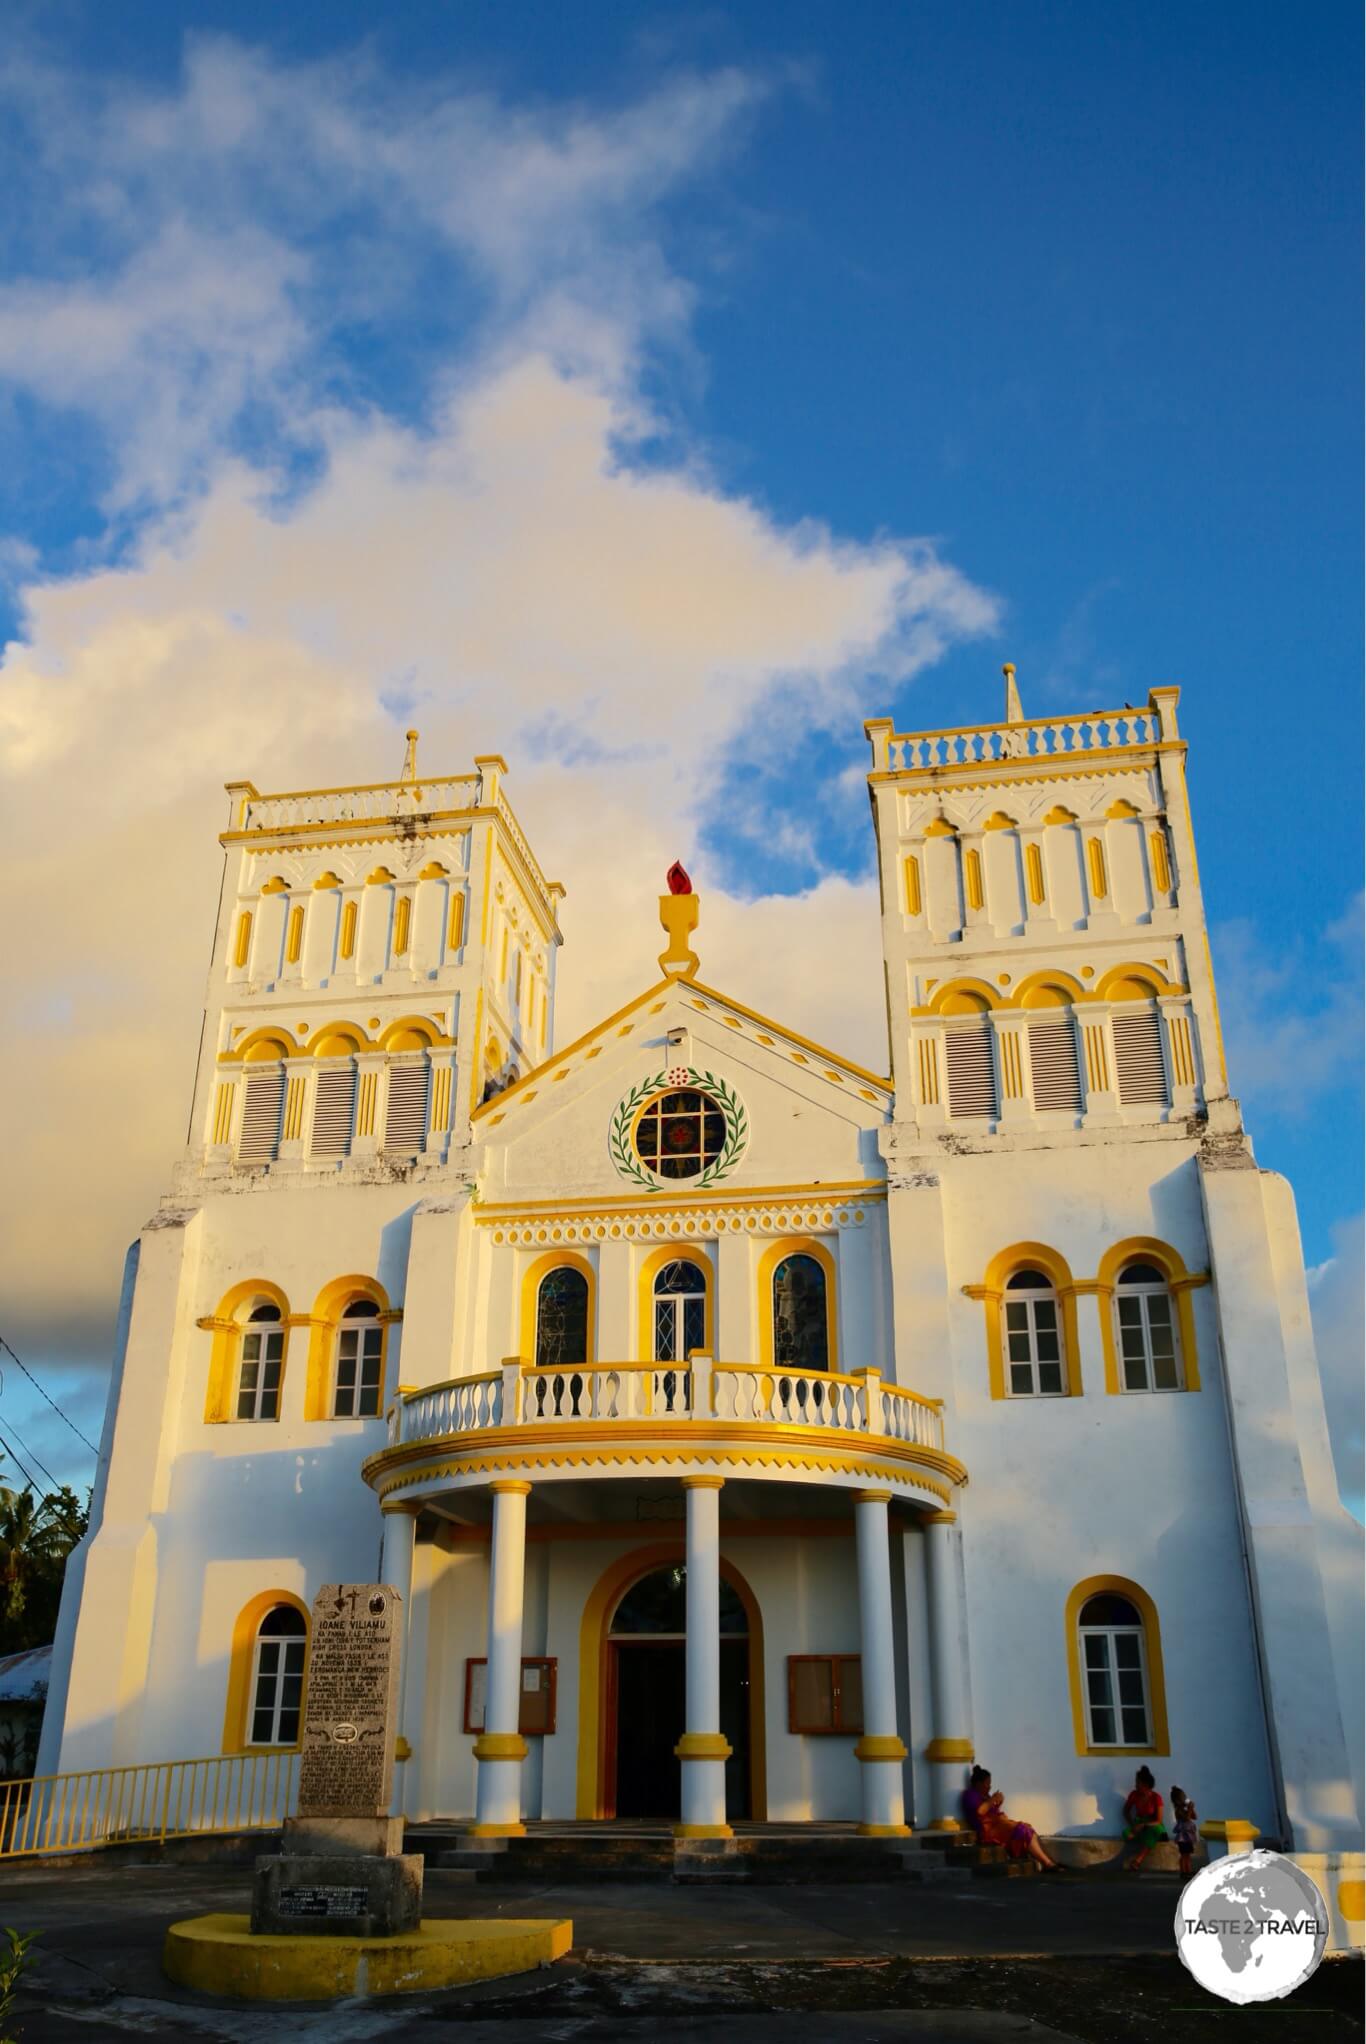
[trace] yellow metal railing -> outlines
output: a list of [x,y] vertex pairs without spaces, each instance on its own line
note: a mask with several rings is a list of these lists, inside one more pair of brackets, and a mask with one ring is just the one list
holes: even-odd
[[82,1771],[0,1782],[0,1858],[90,1850],[117,1843],[274,1828],[292,1811],[297,1785],[298,1753],[275,1750]]

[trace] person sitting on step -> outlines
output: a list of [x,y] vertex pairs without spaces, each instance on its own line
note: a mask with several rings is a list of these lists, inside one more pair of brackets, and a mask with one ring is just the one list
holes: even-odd
[[1153,1772],[1145,1764],[1136,1771],[1135,1784],[1124,1804],[1125,1842],[1138,1848],[1126,1865],[1129,1872],[1139,1871],[1152,1845],[1166,1840],[1167,1834],[1163,1820],[1163,1799],[1156,1789]]
[[970,1825],[982,1845],[1002,1845],[1011,1859],[1032,1858],[1046,1871],[1057,1872],[1063,1871],[1046,1851],[1032,1826],[1025,1822],[1012,1819],[1003,1810],[1003,1793],[992,1789],[991,1772],[980,1766],[973,1766],[969,1787],[962,1796],[962,1807]]

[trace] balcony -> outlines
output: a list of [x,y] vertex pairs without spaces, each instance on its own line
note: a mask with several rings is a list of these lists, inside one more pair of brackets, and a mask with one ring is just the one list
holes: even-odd
[[943,1504],[967,1472],[945,1448],[942,1403],[887,1381],[872,1367],[851,1375],[723,1363],[695,1353],[686,1364],[597,1363],[580,1367],[539,1368],[513,1357],[502,1368],[402,1393],[388,1411],[388,1446],[367,1463],[364,1475],[383,1497],[479,1486],[515,1467],[539,1481],[582,1476],[597,1462],[605,1475],[658,1476],[661,1464],[713,1462],[719,1472],[780,1481],[811,1480],[852,1488],[876,1479],[915,1502]]

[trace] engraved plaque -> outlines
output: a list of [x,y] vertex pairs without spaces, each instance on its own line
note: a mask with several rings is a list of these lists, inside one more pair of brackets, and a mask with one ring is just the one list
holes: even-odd
[[371,1817],[387,1813],[391,1798],[399,1673],[401,1597],[391,1586],[374,1584],[333,1584],[322,1587],[313,1602],[298,1799],[298,1817]]
[[278,1914],[289,1917],[315,1917],[352,1919],[366,1916],[370,1906],[369,1891],[364,1887],[314,1885],[281,1888],[276,1905]]

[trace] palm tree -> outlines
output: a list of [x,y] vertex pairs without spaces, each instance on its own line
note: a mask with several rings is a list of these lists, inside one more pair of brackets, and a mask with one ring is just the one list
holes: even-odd
[[41,1604],[51,1604],[51,1621],[55,1624],[56,1606],[66,1559],[85,1530],[89,1513],[67,1485],[38,1499],[29,1486],[20,1491],[0,1485],[0,1616],[9,1628],[24,1615],[32,1591],[42,1590]]

